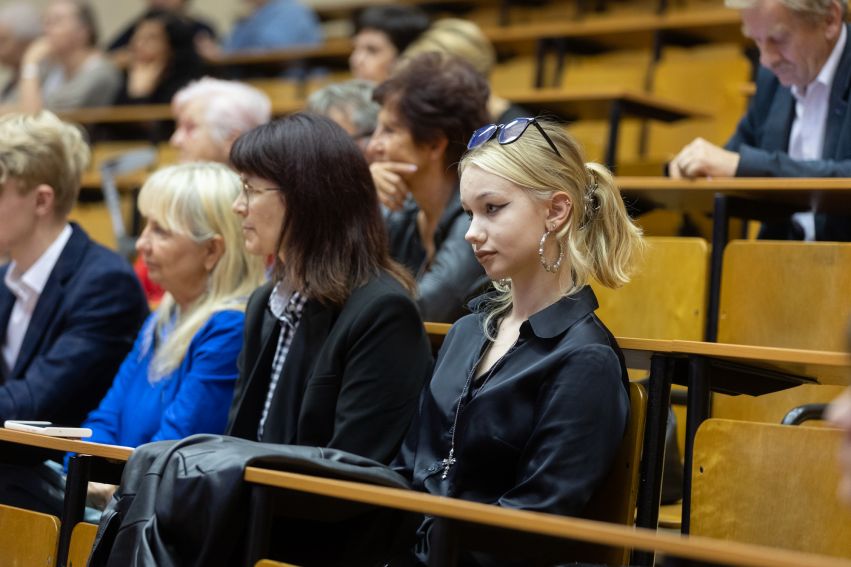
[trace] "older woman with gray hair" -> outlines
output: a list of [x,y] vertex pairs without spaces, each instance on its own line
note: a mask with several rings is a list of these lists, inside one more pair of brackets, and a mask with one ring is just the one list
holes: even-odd
[[265,93],[245,83],[205,77],[190,84],[176,93],[172,101],[172,110],[177,127],[169,142],[178,150],[180,161],[213,161],[227,164],[231,146],[240,135],[269,121],[271,116],[271,102]]
[[307,101],[307,110],[330,118],[346,131],[364,152],[377,123],[377,117],[380,107],[372,98],[374,84],[370,81],[354,79],[340,83],[331,84],[311,94]]

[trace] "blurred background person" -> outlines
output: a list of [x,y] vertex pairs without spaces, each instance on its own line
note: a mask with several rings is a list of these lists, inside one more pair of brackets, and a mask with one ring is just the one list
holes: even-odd
[[0,89],[0,105],[18,102],[18,86],[19,74],[23,56],[30,43],[42,34],[41,16],[36,7],[27,1],[18,1],[4,4],[0,9],[0,66],[4,67],[9,73],[7,81]]
[[183,20],[166,11],[154,10],[144,15],[137,24],[129,45],[129,61],[124,73],[124,83],[116,99],[116,104],[158,104],[169,103],[178,90],[203,75],[202,63],[195,49],[191,27]]
[[[482,30],[472,21],[456,18],[443,18],[436,21],[411,44],[402,55],[401,60],[404,61],[424,52],[437,52],[463,59],[469,63],[486,78],[489,78],[497,61],[496,51]],[[531,116],[529,111],[491,92],[488,102],[488,111],[493,122],[497,124],[506,124],[517,118]]]
[[189,0],[145,0],[146,8],[143,14],[131,21],[109,44],[107,48],[111,59],[120,67],[124,67],[129,59],[129,45],[139,23],[143,21],[149,12],[156,10],[166,11],[184,20],[190,29],[190,34],[193,40],[205,38],[216,39],[216,32],[213,26],[205,20],[189,15],[188,10]]
[[[192,163],[168,167],[154,173],[144,184],[138,198],[138,206],[148,223],[135,245],[151,276],[166,292],[156,311],[147,319],[105,397],[82,425],[93,429],[90,441],[132,447],[158,440],[180,439],[196,433],[223,433],[238,372],[236,363],[242,342],[246,298],[264,281],[262,261],[245,253],[240,223],[229,207],[243,189],[238,175],[226,166],[213,163]],[[92,483],[89,498],[102,507],[115,487]]]
[[348,81],[329,85],[312,93],[307,100],[307,110],[330,118],[345,130],[364,152],[375,129],[380,106],[373,99],[374,84],[369,81],[354,79]]
[[242,0],[248,11],[244,17],[236,22],[230,32],[219,45],[212,38],[202,36],[198,38],[197,44],[200,54],[209,59],[215,59],[226,53],[273,50],[296,46],[307,46],[320,44],[324,39],[318,17],[312,9],[297,0]]
[[387,5],[367,7],[355,18],[355,32],[353,38],[353,49],[348,61],[353,78],[367,80],[379,83],[387,79],[392,72],[399,57],[412,42],[429,27],[430,20],[427,14],[416,6]]
[[393,212],[387,218],[391,255],[407,267],[417,281],[417,301],[424,320],[450,322],[465,314],[467,301],[487,283],[487,279],[464,236],[469,224],[460,204],[457,166],[472,131],[488,121],[487,104],[489,90],[486,80],[465,61],[436,53],[424,53],[412,59],[376,88],[375,98],[381,105],[377,127],[368,146],[368,154],[373,161],[370,167],[381,202]]
[[121,84],[121,74],[97,47],[98,35],[95,15],[91,6],[84,0],[54,0],[45,7],[43,22],[44,35],[29,45],[22,59],[19,77],[20,96],[17,109],[26,112],[36,112],[44,108],[55,111],[66,110],[82,107],[110,105],[114,101]]
[[[228,164],[231,146],[241,134],[269,121],[271,114],[271,104],[268,97],[261,91],[244,83],[205,77],[191,83],[177,93],[172,100],[172,112],[175,119],[176,128],[170,140],[171,146],[177,150],[179,162],[210,161]],[[141,258],[137,258],[134,268],[143,286],[146,296],[150,302],[156,303],[163,295],[163,289],[148,277],[147,268]]]

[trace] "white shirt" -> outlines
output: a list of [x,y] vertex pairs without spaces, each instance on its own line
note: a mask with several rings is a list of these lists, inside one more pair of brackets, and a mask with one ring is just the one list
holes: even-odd
[[36,305],[54,267],[72,234],[71,226],[66,224],[61,233],[30,268],[22,274],[18,273],[16,263],[12,260],[5,275],[4,282],[7,287],[16,298],[7,327],[5,340],[2,346],[3,361],[9,372],[13,370]]
[[[796,85],[791,86],[791,92],[795,100],[795,117],[792,124],[789,141],[788,154],[793,159],[803,161],[822,159],[824,141],[831,89],[838,65],[847,40],[847,29],[842,24],[839,38],[826,62],[815,79],[802,90]],[[815,240],[814,214],[810,211],[795,213],[792,217],[804,228],[805,240]]]

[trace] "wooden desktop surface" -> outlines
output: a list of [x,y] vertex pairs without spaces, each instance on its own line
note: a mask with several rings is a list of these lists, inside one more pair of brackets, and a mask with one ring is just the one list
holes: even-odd
[[133,452],[133,448],[95,443],[74,439],[48,436],[39,434],[0,428],[0,441],[6,441],[18,444],[47,449],[70,452],[117,460],[126,461]]
[[813,567],[850,567],[851,561],[846,560],[704,538],[663,534],[648,530],[573,518],[505,508],[411,491],[264,469],[255,467],[246,467],[245,480],[252,483],[420,513],[488,526],[614,546],[652,550],[667,554],[714,563],[760,567],[799,567],[804,564]]
[[666,208],[713,211],[715,193],[753,200],[760,200],[786,204],[802,208],[825,206],[851,208],[851,178],[755,178],[673,179],[666,177],[617,177],[619,189],[628,196],[635,195],[648,199]]

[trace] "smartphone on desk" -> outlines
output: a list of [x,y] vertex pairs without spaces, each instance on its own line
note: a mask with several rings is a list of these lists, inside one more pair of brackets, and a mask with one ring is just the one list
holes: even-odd
[[56,437],[84,438],[93,436],[90,428],[54,425],[52,422],[42,421],[33,421],[5,420],[4,427],[8,429],[22,431]]

